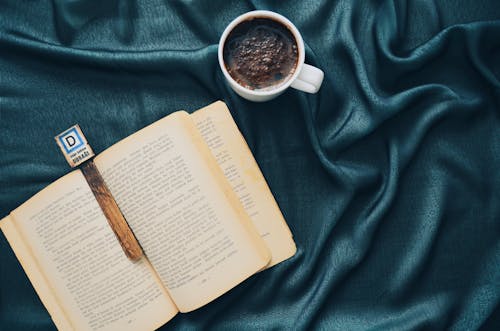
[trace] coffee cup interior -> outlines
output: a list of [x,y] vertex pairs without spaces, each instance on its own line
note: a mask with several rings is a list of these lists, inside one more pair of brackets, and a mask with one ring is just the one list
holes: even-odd
[[221,37],[218,50],[219,64],[224,75],[235,91],[242,96],[261,96],[274,95],[280,93],[290,86],[299,73],[304,62],[304,46],[302,38],[296,27],[287,19],[281,15],[268,11],[253,11],[239,16],[228,25]]

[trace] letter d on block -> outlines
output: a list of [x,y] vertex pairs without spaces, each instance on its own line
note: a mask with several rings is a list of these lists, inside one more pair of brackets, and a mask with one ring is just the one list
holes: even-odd
[[55,139],[62,152],[70,166],[73,168],[93,157],[94,153],[91,148],[81,130],[79,125],[75,125],[70,128],[55,137]]
[[72,136],[67,136],[63,139],[65,139],[68,146],[71,147],[75,145],[76,143],[76,141],[74,137]]

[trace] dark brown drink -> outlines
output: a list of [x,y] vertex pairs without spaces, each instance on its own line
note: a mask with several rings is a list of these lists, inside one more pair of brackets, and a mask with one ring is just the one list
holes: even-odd
[[227,70],[233,79],[243,86],[252,90],[273,88],[287,81],[294,74],[298,61],[298,47],[295,38],[290,30],[281,23],[269,18],[252,18],[238,24],[229,34],[224,44],[223,55],[224,62]]

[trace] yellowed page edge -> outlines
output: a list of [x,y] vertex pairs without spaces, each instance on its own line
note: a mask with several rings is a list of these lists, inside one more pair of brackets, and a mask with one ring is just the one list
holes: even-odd
[[[207,165],[210,169],[212,176],[216,179],[235,212],[237,213],[242,224],[248,232],[253,238],[255,246],[259,253],[266,262],[261,267],[261,269],[268,265],[271,258],[271,254],[267,246],[260,236],[257,230],[248,215],[245,211],[238,198],[232,189],[229,183],[218,165],[216,160],[210,151],[206,143],[198,131],[192,118],[188,113],[185,113],[185,124],[189,131],[191,132],[193,141],[206,162]],[[250,276],[246,276],[224,291],[216,295],[206,302],[188,311],[194,310],[214,300],[230,290],[248,278]]]
[[[238,174],[241,178],[240,183],[244,184],[244,192],[250,195],[256,206],[252,210],[258,210],[257,215],[252,215],[251,219],[257,227],[271,250],[272,258],[267,268],[271,267],[293,256],[296,251],[296,246],[292,238],[292,234],[264,177],[245,140],[235,123],[226,105],[220,100],[194,112],[191,116],[199,129],[203,121],[210,120],[220,137],[218,145],[210,148],[214,155],[221,152],[225,152],[233,159],[227,162],[238,170]],[[212,133],[208,138],[215,138]]]
[[0,221],[0,228],[7,239],[19,262],[24,270],[36,292],[49,313],[58,330],[75,330],[65,313],[61,308],[53,292],[40,269],[36,261],[31,254],[30,250],[17,230],[12,217],[8,216]]
[[204,158],[213,175],[220,185],[226,197],[230,202],[232,206],[240,217],[240,219],[249,233],[251,233],[259,250],[261,255],[265,257],[268,262],[271,258],[269,249],[261,238],[256,228],[246,212],[240,202],[223,173],[214,157],[210,151],[206,143],[195,126],[193,119],[190,116],[186,118],[188,127],[191,132],[194,141],[200,153]]

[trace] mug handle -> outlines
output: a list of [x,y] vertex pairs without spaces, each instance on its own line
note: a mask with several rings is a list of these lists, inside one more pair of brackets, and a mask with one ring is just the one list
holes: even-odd
[[313,93],[311,94],[317,93],[322,83],[324,76],[323,71],[313,66],[304,63],[300,72],[296,79],[292,82],[290,86],[294,88],[308,93]]

